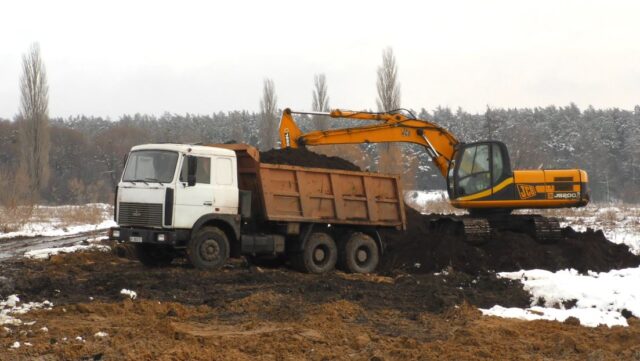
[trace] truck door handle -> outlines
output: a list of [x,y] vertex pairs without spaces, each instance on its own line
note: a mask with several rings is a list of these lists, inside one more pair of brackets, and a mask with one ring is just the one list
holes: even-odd
[[212,202],[210,201],[206,201],[202,204],[206,206],[211,206],[212,204]]

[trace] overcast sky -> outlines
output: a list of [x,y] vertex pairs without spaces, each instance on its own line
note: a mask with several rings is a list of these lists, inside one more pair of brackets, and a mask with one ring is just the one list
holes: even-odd
[[331,107],[356,109],[375,108],[376,71],[384,48],[392,46],[398,62],[403,107],[432,109],[439,105],[482,113],[487,106],[516,107],[576,104],[581,106],[633,108],[640,100],[640,1],[477,1],[267,1],[10,1],[0,0],[0,118],[11,118],[18,112],[21,57],[35,40],[40,43],[50,85],[50,116],[66,116],[82,114],[116,118],[125,113],[205,113],[241,109],[258,111],[264,77],[274,79],[279,107],[310,110],[314,73],[326,73]]

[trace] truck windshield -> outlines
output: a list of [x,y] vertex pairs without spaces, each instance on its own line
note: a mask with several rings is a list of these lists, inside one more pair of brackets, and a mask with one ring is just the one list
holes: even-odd
[[134,182],[138,181],[145,182],[153,182],[168,183],[172,181],[175,172],[178,156],[178,152],[159,150],[140,150],[131,153],[127,162],[126,168],[123,174],[123,181],[127,181]]

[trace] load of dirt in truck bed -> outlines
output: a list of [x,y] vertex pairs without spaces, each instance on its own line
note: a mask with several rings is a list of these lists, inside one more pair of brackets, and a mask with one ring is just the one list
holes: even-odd
[[335,169],[353,171],[362,171],[359,167],[352,163],[342,158],[333,156],[328,156],[313,152],[305,148],[286,148],[284,149],[273,149],[260,153],[260,161],[264,163],[289,165],[310,167]]
[[488,271],[516,271],[522,269],[543,269],[553,271],[570,268],[583,272],[590,270],[600,272],[640,265],[640,257],[630,253],[628,247],[608,241],[602,232],[589,229],[585,232],[577,232],[569,227],[563,229],[561,238],[557,243],[547,244],[540,243],[527,234],[512,232],[499,232],[489,241],[483,245],[475,246],[465,242],[462,235],[452,221],[443,220],[441,215],[423,215],[408,206],[406,208],[408,228],[406,232],[385,232],[384,236],[388,247],[379,271],[386,273],[400,270],[416,273],[431,272],[449,268],[472,274],[482,273]]

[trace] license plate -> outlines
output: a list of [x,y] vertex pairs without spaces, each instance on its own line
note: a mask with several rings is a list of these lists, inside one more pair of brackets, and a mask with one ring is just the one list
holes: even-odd
[[142,241],[142,237],[138,236],[130,236],[129,239],[130,242],[139,243],[143,242]]

